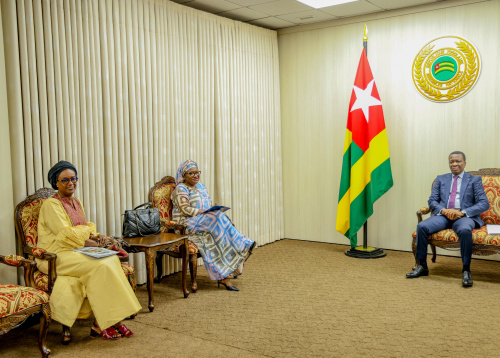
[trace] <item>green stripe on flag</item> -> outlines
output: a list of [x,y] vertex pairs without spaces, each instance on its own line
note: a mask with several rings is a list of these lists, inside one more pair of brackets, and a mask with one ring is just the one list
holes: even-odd
[[391,169],[390,158],[389,158],[381,164],[375,169],[371,172],[371,184],[372,188],[371,192],[372,196],[372,201],[374,202],[380,198],[384,194],[393,186],[393,181]]
[[343,159],[342,165],[341,180],[339,192],[339,196],[338,200],[340,201],[345,194],[350,188],[350,183],[351,167],[365,154],[361,149],[355,142],[351,142],[349,147],[344,154]]

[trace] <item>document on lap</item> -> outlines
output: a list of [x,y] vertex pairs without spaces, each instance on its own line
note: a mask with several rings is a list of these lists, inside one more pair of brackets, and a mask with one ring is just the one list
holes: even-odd
[[486,227],[487,227],[488,235],[500,235],[500,225],[487,224]]
[[224,212],[230,209],[230,207],[223,206],[219,205],[215,205],[203,212],[204,213],[206,213],[219,210],[219,211]]
[[104,248],[98,247],[84,247],[82,248],[73,250],[73,251],[82,253],[83,254],[90,256],[94,258],[102,258],[114,255],[118,253],[117,251],[109,250]]

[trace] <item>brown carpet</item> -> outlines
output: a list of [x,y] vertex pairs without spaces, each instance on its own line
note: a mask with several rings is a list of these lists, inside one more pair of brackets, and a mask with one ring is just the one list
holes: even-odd
[[[474,287],[466,290],[461,285],[461,262],[459,258],[438,256],[437,263],[430,263],[431,276],[412,280],[403,278],[413,265],[412,253],[387,251],[387,257],[374,260],[352,259],[343,254],[347,246],[289,240],[283,240],[256,249],[246,265],[244,274],[233,282],[242,290],[238,292],[226,291],[210,281],[203,267],[199,268],[199,291],[183,300],[180,288],[180,274],[171,275],[155,286],[155,310],[151,314],[147,309],[147,293],[145,285],[138,288],[137,295],[144,308],[135,319],[125,322],[135,333],[135,337],[113,341],[89,338],[89,330],[92,320],[78,321],[72,329],[74,342],[67,346],[59,344],[61,325],[52,321],[47,342],[52,351],[51,357],[344,357],[406,357],[421,356],[444,357],[500,357],[500,343],[496,330],[499,326],[498,309],[500,285],[500,262],[473,260],[472,267]],[[18,329],[0,337],[0,357],[38,357],[37,344],[38,325],[24,330]]]

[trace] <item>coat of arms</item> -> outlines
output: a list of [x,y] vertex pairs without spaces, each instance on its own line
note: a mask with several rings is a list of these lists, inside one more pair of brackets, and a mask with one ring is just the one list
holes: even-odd
[[413,81],[418,91],[426,98],[432,101],[439,102],[447,102],[458,99],[466,94],[476,83],[480,73],[481,67],[481,63],[479,53],[473,44],[469,41],[463,38],[456,36],[442,36],[431,41],[424,45],[415,58],[412,69]]

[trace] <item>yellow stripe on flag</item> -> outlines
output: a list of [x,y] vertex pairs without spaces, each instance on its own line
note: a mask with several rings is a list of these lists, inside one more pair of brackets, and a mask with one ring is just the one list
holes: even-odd
[[352,132],[348,129],[346,129],[346,132],[345,141],[343,154],[345,154],[352,142]]
[[337,213],[336,230],[344,235],[350,227],[350,190],[348,190],[338,204]]
[[353,166],[351,170],[350,202],[352,203],[363,190],[370,181],[372,171],[375,169],[390,157],[386,131],[385,129],[371,140],[368,150],[365,153]]

